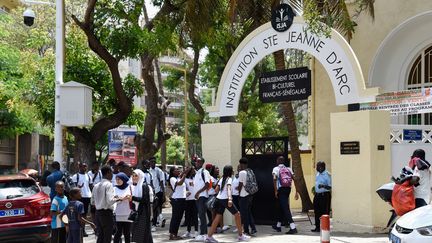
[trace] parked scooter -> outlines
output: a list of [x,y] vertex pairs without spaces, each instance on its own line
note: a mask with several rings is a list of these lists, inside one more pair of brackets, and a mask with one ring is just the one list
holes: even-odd
[[[377,194],[379,195],[382,200],[388,203],[393,207],[391,202],[393,189],[395,185],[395,182],[390,182],[392,183],[387,183],[383,185],[376,190]],[[392,208],[393,209],[389,210],[391,213],[391,215],[386,226],[386,230],[390,230],[388,231],[390,232],[394,225],[397,219],[397,215],[394,209]]]

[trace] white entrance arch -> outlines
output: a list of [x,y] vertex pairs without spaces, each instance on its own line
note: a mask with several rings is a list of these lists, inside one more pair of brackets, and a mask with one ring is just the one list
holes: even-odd
[[211,117],[237,116],[241,92],[245,82],[249,74],[260,61],[267,56],[279,50],[291,48],[302,50],[314,56],[323,65],[327,72],[332,83],[337,105],[374,101],[375,97],[378,93],[378,88],[366,89],[362,72],[358,61],[353,51],[347,42],[339,33],[332,29],[330,38],[322,37],[306,31],[307,25],[301,17],[296,17],[293,24],[287,32],[276,32],[272,27],[270,22],[265,24],[258,28],[246,37],[237,48],[231,57],[225,68],[220,82],[215,106],[206,108]]

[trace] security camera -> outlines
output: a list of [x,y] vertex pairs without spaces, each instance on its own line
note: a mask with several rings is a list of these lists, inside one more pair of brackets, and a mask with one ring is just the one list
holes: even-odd
[[34,23],[35,16],[35,12],[31,9],[29,8],[25,10],[23,14],[24,22],[24,24],[28,26],[32,26]]

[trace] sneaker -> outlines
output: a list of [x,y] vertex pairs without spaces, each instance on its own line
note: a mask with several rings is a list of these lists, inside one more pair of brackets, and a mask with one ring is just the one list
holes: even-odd
[[153,226],[152,225],[151,232],[156,232],[156,228],[157,227]]
[[166,219],[163,219],[161,225],[162,228],[164,228],[166,223]]
[[237,227],[236,229],[235,227],[232,232],[235,233],[239,232],[238,231]]
[[296,228],[292,229],[291,229],[287,232],[284,234],[297,234],[298,232]]
[[179,236],[171,234],[169,238],[170,241],[173,241],[182,240],[183,238]]
[[244,234],[240,235],[242,236],[238,236],[238,240],[239,242],[242,241],[249,241],[250,239],[250,237]]
[[250,235],[251,236],[255,237],[257,233],[257,230],[251,230]]
[[224,232],[230,229],[230,226],[226,226],[228,225],[222,227],[222,231]]
[[193,240],[193,241],[198,242],[204,242],[206,240],[206,236],[204,235],[197,235]]
[[212,237],[207,236],[205,239],[205,243],[218,243],[218,241]]
[[216,232],[217,233],[223,233],[223,229],[221,227],[217,227]]
[[191,238],[191,233],[189,232],[184,233],[181,237],[184,238]]
[[277,225],[272,225],[272,228],[277,232],[281,232],[281,227],[277,227]]

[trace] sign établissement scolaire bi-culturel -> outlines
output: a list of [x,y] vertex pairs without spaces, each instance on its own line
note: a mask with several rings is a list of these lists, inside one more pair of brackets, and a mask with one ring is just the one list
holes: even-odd
[[301,67],[292,69],[269,72],[262,74],[259,80],[259,97],[261,102],[265,103],[278,102],[298,100],[302,100],[307,99],[311,92],[311,71],[306,67]]

